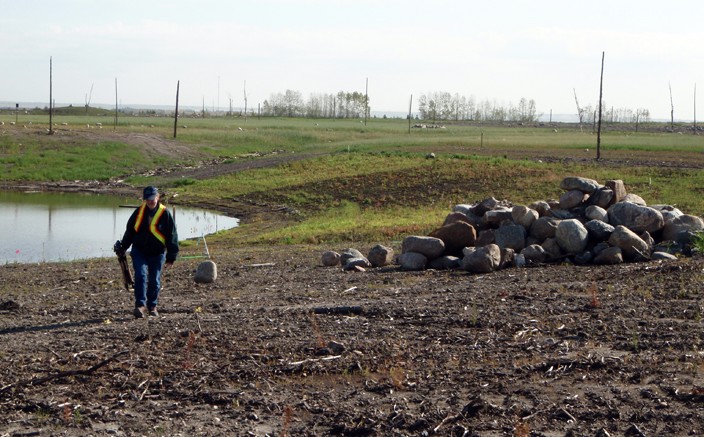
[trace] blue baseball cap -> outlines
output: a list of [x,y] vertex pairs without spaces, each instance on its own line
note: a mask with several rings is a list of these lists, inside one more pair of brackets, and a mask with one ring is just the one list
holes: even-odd
[[153,186],[149,186],[143,189],[143,199],[146,200],[152,200],[158,196],[159,194],[158,189]]

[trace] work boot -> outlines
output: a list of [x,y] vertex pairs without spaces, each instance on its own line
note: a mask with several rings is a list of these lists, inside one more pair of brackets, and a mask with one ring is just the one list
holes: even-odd
[[146,309],[144,306],[140,306],[135,308],[133,313],[135,318],[138,319],[143,318],[145,317]]
[[149,315],[154,317],[158,317],[159,315],[159,314],[156,307],[149,309]]

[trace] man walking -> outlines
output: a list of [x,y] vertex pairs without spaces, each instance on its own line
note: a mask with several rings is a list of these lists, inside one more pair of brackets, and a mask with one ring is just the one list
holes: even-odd
[[176,259],[179,251],[178,238],[174,218],[164,205],[159,202],[160,195],[156,187],[150,186],[143,189],[143,204],[134,211],[128,220],[125,232],[121,241],[115,242],[115,252],[125,251],[132,245],[131,257],[135,274],[134,283],[135,305],[134,314],[135,318],[143,318],[147,313],[151,316],[158,316],[157,306],[161,283],[161,274],[163,266],[170,267]]

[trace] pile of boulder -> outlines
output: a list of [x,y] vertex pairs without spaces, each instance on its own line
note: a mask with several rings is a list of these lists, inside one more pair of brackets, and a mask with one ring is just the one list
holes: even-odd
[[580,177],[567,177],[561,181],[560,188],[564,191],[558,200],[540,201],[527,205],[514,205],[509,201],[490,198],[471,204],[457,204],[447,216],[442,226],[425,236],[414,235],[403,238],[400,255],[395,256],[393,249],[382,245],[374,246],[366,256],[355,249],[346,249],[340,253],[328,250],[322,254],[322,263],[326,266],[342,266],[347,270],[361,270],[398,263],[404,270],[443,269],[461,269],[476,273],[486,273],[510,266],[520,267],[555,262],[570,262],[576,264],[613,264],[660,259],[676,259],[678,255],[691,255],[692,243],[698,232],[704,230],[704,220],[697,216],[686,214],[671,205],[649,205],[639,196],[627,192],[622,180],[611,180],[602,185],[591,179]]

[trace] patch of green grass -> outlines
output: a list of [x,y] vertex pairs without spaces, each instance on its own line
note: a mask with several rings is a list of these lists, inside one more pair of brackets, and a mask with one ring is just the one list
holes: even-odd
[[312,216],[301,222],[282,228],[271,230],[245,239],[248,244],[305,244],[338,243],[348,241],[381,241],[386,242],[401,235],[418,234],[425,234],[436,228],[443,218],[443,213],[432,208],[393,208],[383,209],[363,208],[358,204],[345,201],[337,207],[328,209]]
[[136,147],[114,142],[102,142],[95,144],[83,142],[75,142],[71,144],[45,143],[30,139],[21,143],[15,142],[9,137],[0,135],[0,167],[8,180],[52,181],[65,180],[106,180],[122,172],[127,168],[136,169],[146,169],[155,162],[146,160]]
[[[642,196],[650,203],[672,203],[691,206],[694,214],[699,214],[704,204],[694,186],[685,189],[684,184],[696,185],[701,178],[700,172],[694,170],[661,168],[602,167],[595,164],[548,164],[531,161],[518,161],[505,158],[454,154],[429,160],[417,154],[405,152],[394,153],[381,152],[377,153],[342,153],[293,163],[274,168],[247,171],[182,187],[183,198],[204,199],[227,199],[233,197],[245,197],[260,203],[293,207],[300,211],[299,221],[280,229],[271,229],[262,235],[247,237],[249,242],[270,243],[332,243],[349,239],[386,240],[414,233],[428,233],[439,225],[457,203],[472,203],[491,196],[518,204],[528,204],[534,201],[558,198],[562,194],[558,184],[564,177],[577,175],[592,178],[603,183],[610,179],[623,179],[629,191]],[[231,232],[247,234],[246,226]]]
[[700,254],[704,254],[704,231],[699,231],[701,232],[696,232],[693,239],[692,240],[692,246],[695,251]]
[[[371,119],[366,126],[357,120],[268,119],[228,117],[204,118],[180,117],[176,146],[182,147],[191,158],[176,154],[152,156],[141,147],[109,140],[89,142],[78,136],[47,135],[15,126],[0,131],[0,170],[6,180],[105,180],[113,177],[138,174],[157,167],[197,164],[204,156],[230,162],[276,153],[309,154],[310,158],[231,174],[207,180],[186,178],[169,181],[167,176],[131,176],[127,181],[139,185],[157,183],[161,188],[177,188],[183,202],[209,202],[224,204],[241,197],[259,203],[292,207],[300,211],[297,222],[244,239],[255,242],[332,242],[353,239],[387,240],[410,233],[429,233],[457,203],[472,203],[491,196],[521,204],[560,197],[559,182],[566,176],[586,176],[602,183],[610,179],[623,179],[628,191],[642,196],[649,204],[663,203],[675,205],[686,213],[704,215],[704,171],[657,164],[661,157],[671,162],[695,160],[701,164],[701,137],[661,132],[605,132],[602,137],[602,155],[609,165],[594,161],[596,135],[570,128],[488,126],[469,123],[447,124],[445,129],[410,129],[406,121]],[[173,119],[162,117],[119,117],[118,133],[148,133],[154,139],[171,141]],[[57,116],[58,129],[86,129],[86,124],[102,123],[107,127],[90,131],[94,134],[111,131],[112,115]],[[22,115],[20,123],[47,124],[46,115]],[[650,157],[654,165],[630,166],[636,150],[638,159]],[[247,225],[229,232],[244,236]],[[14,115],[0,114],[0,121],[14,120]],[[437,159],[426,159],[427,152],[433,152]]]

